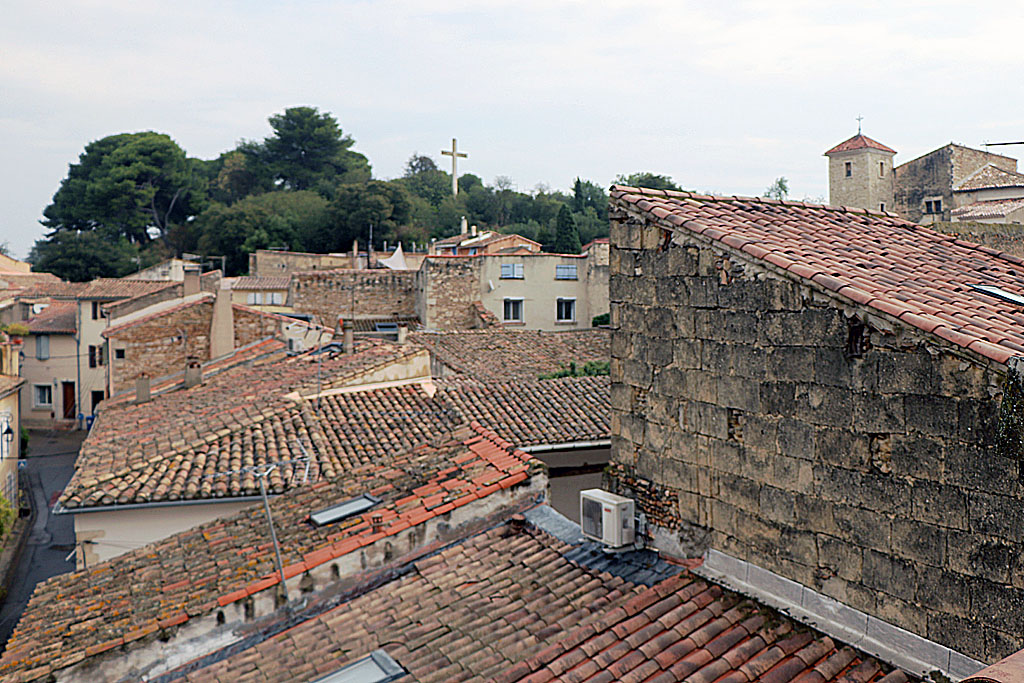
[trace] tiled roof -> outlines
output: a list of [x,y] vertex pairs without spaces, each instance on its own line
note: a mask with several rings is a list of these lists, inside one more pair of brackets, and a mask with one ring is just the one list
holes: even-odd
[[963,683],[1019,683],[1024,680],[1024,651],[1020,651],[1007,657],[963,680]]
[[464,417],[476,420],[501,434],[521,447],[528,446],[604,440],[610,438],[610,378],[606,376],[561,378],[552,380],[484,383],[456,378],[437,380],[442,396],[457,408]]
[[1003,364],[1024,351],[1024,314],[1020,307],[971,289],[970,284],[990,284],[1024,297],[1024,260],[880,212],[756,198],[724,197],[616,186],[611,189],[612,205],[640,213],[665,230],[699,235],[788,276],[814,283],[840,300],[885,315]]
[[[0,660],[0,676],[7,680],[33,680],[115,647],[131,648],[137,641],[144,643],[163,628],[179,625],[280,583],[262,515],[251,508],[189,530],[79,572],[58,576],[38,585]],[[479,425],[465,425],[449,435],[405,453],[395,453],[388,463],[344,472],[339,478],[303,487],[270,501],[287,579],[499,491],[511,489],[529,481],[543,466]],[[320,527],[307,522],[310,512],[367,493],[377,496],[383,501],[364,514]],[[380,527],[371,528],[370,515],[379,518]]]
[[212,303],[215,295],[204,292],[197,297],[176,305],[158,309],[157,311],[144,315],[140,315],[120,324],[111,326],[106,328],[102,331],[101,335],[106,338],[115,337],[120,333],[143,323],[151,321],[190,308],[199,304],[207,304]]
[[528,242],[540,248],[541,244],[517,234],[511,233],[502,233],[491,231],[483,231],[475,235],[468,233],[454,235],[449,237],[437,240],[433,246],[450,247],[456,246],[465,247],[479,247],[488,245],[502,240],[515,238],[524,242]]
[[599,563],[588,561],[601,550],[576,548],[534,527],[507,525],[475,536],[416,563],[407,574],[243,648],[227,649],[208,658],[206,667],[180,672],[188,682],[314,680],[382,648],[408,673],[400,681],[492,681],[497,683],[560,681],[604,683],[652,681],[810,683],[906,683],[908,676],[770,610],[678,569],[650,586],[637,580],[635,571],[612,573],[631,564],[625,557]]
[[28,272],[4,271],[0,273],[0,289],[10,289],[34,287],[38,285],[44,286],[61,282],[59,278],[51,273],[39,272]]
[[[113,405],[101,411],[80,451],[75,471],[60,500],[65,507],[79,507],[87,500],[127,500],[132,489],[139,491],[140,477],[149,477],[161,472],[184,475],[199,466],[186,457],[205,458],[207,449],[227,438],[241,439],[233,443],[250,445],[247,458],[266,446],[265,442],[245,441],[244,430],[254,429],[268,418],[288,411],[295,404],[286,394],[297,389],[315,390],[318,372],[318,358],[311,354],[250,368],[238,368],[218,375],[196,387],[157,396],[147,403]],[[325,358],[320,369],[324,389],[376,366],[410,356],[418,350],[375,340],[359,340],[354,354]],[[185,492],[200,485],[194,481],[179,481],[180,492]],[[175,497],[171,491],[162,491],[161,495]],[[278,451],[270,450],[267,455],[276,457]]]
[[[203,376],[208,379],[222,372],[230,370],[242,364],[258,365],[283,360],[287,351],[287,343],[279,339],[269,337],[236,349],[229,355],[202,362]],[[150,395],[153,396],[183,388],[184,369],[165,377],[150,379]],[[114,405],[135,401],[135,386],[104,400],[102,409],[105,410]]]
[[954,191],[971,191],[992,188],[1015,187],[1024,187],[1024,174],[1002,169],[992,163],[988,163],[970,175],[959,184],[954,187]]
[[1014,212],[1024,208],[1024,198],[989,200],[971,203],[953,210],[950,215],[962,221],[979,220],[997,218],[1002,218]]
[[410,342],[421,345],[428,349],[437,360],[457,372],[472,378],[488,381],[535,380],[539,375],[555,372],[574,362],[581,365],[589,361],[610,361],[610,331],[603,329],[590,329],[556,332],[533,330],[516,330],[501,328],[487,328],[452,332],[418,332],[409,336]]
[[59,301],[53,301],[43,311],[26,322],[30,332],[34,334],[72,334],[76,332],[78,306],[77,302]]
[[[274,395],[263,396],[268,407],[249,416],[239,415],[204,433],[203,422],[189,429],[177,444],[162,442],[137,452],[96,446],[91,435],[79,457],[74,475],[60,500],[67,509],[250,496],[259,494],[258,482],[251,475],[213,479],[210,475],[235,469],[300,458],[308,452],[315,459],[307,473],[286,465],[268,480],[269,489],[278,494],[307,480],[332,479],[344,472],[383,461],[393,452],[406,450],[471,419],[505,436],[518,447],[604,440],[610,435],[610,388],[608,377],[585,377],[487,386],[471,380],[446,380],[367,389],[357,387],[320,398],[318,412],[315,399],[298,406],[291,402],[273,403]],[[93,430],[104,436],[113,420],[126,420],[124,411],[104,410]],[[187,402],[179,408],[187,415],[194,411]]]
[[370,332],[375,332],[377,323],[395,323],[399,325],[405,325],[411,330],[421,327],[419,318],[415,316],[396,316],[392,315],[367,318],[350,318],[353,325],[353,331],[357,333]]
[[49,281],[37,282],[23,289],[17,296],[24,299],[49,298],[50,297],[71,299],[78,297],[90,283],[70,282],[58,281]]
[[231,288],[234,290],[261,290],[277,290],[288,289],[291,281],[290,276],[242,276],[235,278]]
[[78,298],[89,299],[109,300],[131,298],[152,293],[170,287],[179,286],[181,282],[168,281],[134,280],[110,278],[99,278],[88,283],[78,294]]
[[871,148],[895,154],[896,151],[862,134],[858,134],[832,148],[823,154],[827,156],[836,153],[856,150],[858,149]]

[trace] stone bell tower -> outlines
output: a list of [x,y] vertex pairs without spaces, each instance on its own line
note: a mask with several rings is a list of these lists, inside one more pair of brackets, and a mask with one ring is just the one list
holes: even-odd
[[865,136],[858,129],[858,134],[828,150],[825,154],[829,160],[829,204],[880,210],[895,211],[893,161],[896,151]]

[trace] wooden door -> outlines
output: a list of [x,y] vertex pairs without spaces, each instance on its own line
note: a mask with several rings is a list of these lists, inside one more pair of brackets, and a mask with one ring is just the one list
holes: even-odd
[[70,420],[76,419],[75,382],[62,382],[62,396],[63,418]]

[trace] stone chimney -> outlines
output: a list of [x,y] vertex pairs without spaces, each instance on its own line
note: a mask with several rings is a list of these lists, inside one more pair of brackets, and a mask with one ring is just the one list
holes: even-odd
[[233,308],[231,302],[231,293],[226,282],[222,280],[221,287],[217,289],[211,318],[210,341],[210,358],[215,359],[229,354],[235,349],[235,335],[233,317]]
[[194,358],[190,358],[187,363],[185,371],[184,382],[185,388],[190,388],[198,385],[202,383],[202,369],[200,361]]
[[462,216],[460,224],[460,234],[466,234],[468,231],[468,223],[466,217]]
[[408,326],[404,324],[399,324],[398,328],[397,337],[397,341],[400,345],[406,343],[406,340],[408,332]]
[[354,351],[354,335],[353,324],[350,319],[344,320],[342,325],[343,333],[343,349],[345,354],[352,354]]
[[135,379],[135,402],[138,404],[145,403],[151,400],[151,388],[150,379],[145,373]]
[[184,270],[183,291],[183,297],[188,297],[199,293],[200,289],[200,271],[198,267],[192,266],[185,266]]
[[354,240],[352,245],[351,268],[354,269],[359,269],[359,259],[358,240]]
[[471,236],[475,238],[478,234],[478,226],[474,224],[474,225],[471,226]]

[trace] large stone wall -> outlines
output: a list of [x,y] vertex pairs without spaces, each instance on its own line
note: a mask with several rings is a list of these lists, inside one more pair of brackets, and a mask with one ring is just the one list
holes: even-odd
[[929,227],[940,232],[957,236],[961,239],[986,246],[1001,252],[1024,257],[1024,225],[1018,224],[967,222],[933,222]]
[[333,328],[339,316],[346,318],[356,318],[416,315],[416,272],[410,271],[337,269],[337,270],[295,273],[292,277],[287,301],[294,311],[314,315],[314,320]]
[[677,234],[664,249],[660,230],[613,215],[611,277],[613,449],[609,485],[633,498],[654,523],[657,542],[667,553],[696,555],[710,546],[771,570],[859,609],[981,660],[992,661],[1024,647],[1024,543],[1024,491],[1018,479],[1018,461],[998,455],[994,447],[1005,368],[932,337],[853,309],[841,310],[827,294],[775,272],[747,256],[727,253],[694,236]]
[[943,214],[934,218],[943,221],[951,221],[950,212],[955,206],[952,188],[989,162],[1005,170],[1015,171],[1017,163],[1015,159],[954,144],[950,144],[895,167],[895,209],[903,218],[920,223],[923,217],[923,204],[926,198],[941,197],[943,204]]
[[[203,362],[210,360],[210,334],[213,309],[213,298],[201,302],[134,325],[109,336],[111,364],[111,393],[117,393],[134,387],[134,380],[144,375],[154,379],[185,371],[188,360],[193,359]],[[242,347],[268,337],[280,335],[281,319],[235,306],[233,312],[235,347]],[[123,349],[125,357],[121,359],[116,358],[116,349]]]
[[473,304],[481,300],[480,285],[482,262],[481,258],[463,257],[441,257],[426,257],[416,276],[417,297],[416,310],[421,322],[430,329],[442,330],[469,329],[482,326],[480,319]]

